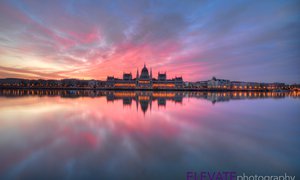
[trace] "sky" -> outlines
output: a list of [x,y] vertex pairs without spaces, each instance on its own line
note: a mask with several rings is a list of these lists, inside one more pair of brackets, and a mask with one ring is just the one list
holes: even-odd
[[108,75],[122,77],[123,72],[132,72],[134,77],[138,68],[140,71],[145,63],[152,70],[155,78],[158,72],[167,72],[168,78],[183,76],[184,81],[197,81],[211,79],[213,75],[218,78],[245,81],[270,82],[300,83],[300,1],[291,1],[287,0],[277,1],[194,1],[190,0],[182,1],[112,0],[82,0],[66,1],[56,0],[40,1],[29,0],[25,1],[15,0],[8,1],[0,0],[0,78],[59,79],[65,78],[94,79],[105,80]]

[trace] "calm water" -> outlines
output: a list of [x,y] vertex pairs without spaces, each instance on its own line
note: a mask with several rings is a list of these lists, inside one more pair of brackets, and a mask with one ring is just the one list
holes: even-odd
[[300,93],[252,93],[236,92],[232,93],[178,92],[141,92],[75,91],[37,91],[1,90],[0,98],[0,179],[14,178],[49,179],[185,179],[186,171],[222,171],[226,170],[265,175],[272,175],[288,173],[292,175],[299,175],[300,159],[299,153],[300,145]]

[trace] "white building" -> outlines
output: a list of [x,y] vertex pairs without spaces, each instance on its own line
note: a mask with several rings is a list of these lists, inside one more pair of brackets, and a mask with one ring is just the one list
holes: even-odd
[[207,87],[210,89],[225,89],[230,88],[230,82],[229,80],[221,79],[216,79],[214,76],[211,80],[207,81]]

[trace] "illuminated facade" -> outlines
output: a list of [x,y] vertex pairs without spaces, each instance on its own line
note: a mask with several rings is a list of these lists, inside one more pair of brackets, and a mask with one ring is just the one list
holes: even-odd
[[158,73],[158,77],[157,79],[152,77],[152,70],[151,68],[149,73],[148,68],[147,68],[145,64],[142,70],[140,75],[138,69],[136,73],[136,78],[132,78],[132,74],[130,73],[123,73],[123,79],[114,78],[113,76],[108,76],[107,79],[106,83],[106,87],[113,88],[128,88],[147,89],[170,89],[183,88],[184,83],[182,77],[176,77],[172,79],[167,79],[167,74],[165,73]]

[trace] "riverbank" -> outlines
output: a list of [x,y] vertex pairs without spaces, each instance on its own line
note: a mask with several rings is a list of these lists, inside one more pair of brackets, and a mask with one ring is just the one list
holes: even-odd
[[31,90],[91,90],[95,91],[102,90],[107,90],[126,91],[202,91],[221,92],[232,91],[257,92],[290,92],[294,90],[292,90],[284,89],[286,90],[278,89],[225,89],[217,88],[219,89],[207,88],[123,88],[103,87],[94,88],[86,87],[0,87],[0,89],[12,89]]

